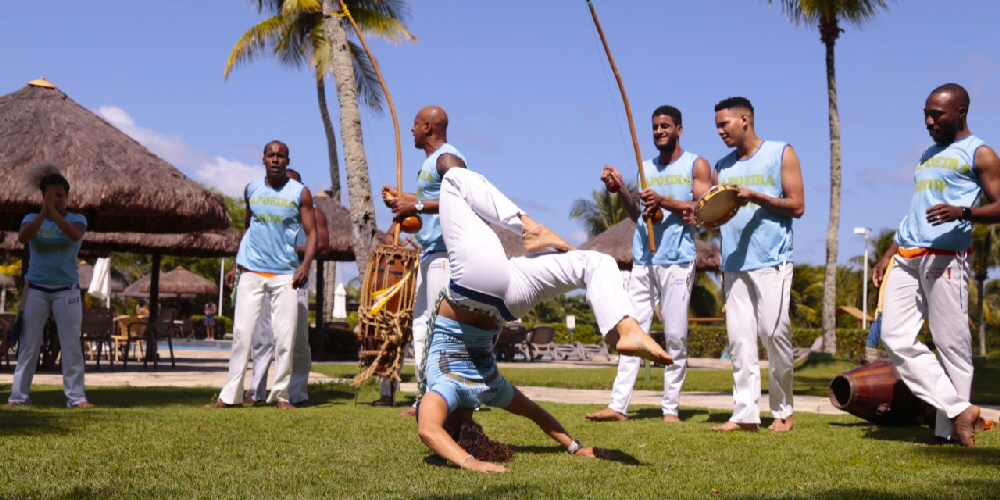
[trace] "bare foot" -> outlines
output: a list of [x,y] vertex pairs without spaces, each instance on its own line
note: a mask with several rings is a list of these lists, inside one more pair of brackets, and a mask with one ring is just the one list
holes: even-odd
[[670,414],[664,414],[662,420],[666,423],[677,423],[681,422],[681,421],[678,415]]
[[997,421],[982,417],[980,417],[974,426],[974,431],[979,432],[997,430],[999,426]]
[[285,401],[279,400],[276,405],[276,408],[286,410],[292,410],[296,409],[296,406],[291,403],[287,401]]
[[26,403],[25,403],[10,402],[5,405],[9,408],[12,408],[26,405]]
[[79,403],[71,406],[74,408],[92,408],[95,406],[91,403],[86,401]]
[[975,405],[971,405],[954,419],[953,418],[954,432],[958,437],[962,445],[968,447],[977,447],[974,428],[980,416],[980,408]]
[[768,429],[774,432],[788,432],[792,430],[793,426],[794,416],[790,416],[782,419],[777,418],[772,422]]
[[731,432],[736,431],[757,432],[760,427],[756,424],[749,424],[733,422],[730,421],[720,425],[712,427],[711,430],[715,432]]
[[595,447],[582,447],[573,454],[575,456],[589,458],[597,458],[609,460],[615,458],[615,455],[611,451]]
[[525,248],[525,253],[530,254],[544,251],[550,248],[564,252],[574,250],[573,246],[569,244],[558,235],[545,226],[534,221],[526,215],[521,217],[523,228],[523,244]]
[[592,421],[611,422],[619,422],[628,420],[627,415],[618,412],[609,407],[604,408],[604,409],[585,415],[585,418]]
[[489,462],[480,461],[474,458],[471,458],[464,463],[463,468],[480,472],[506,472],[507,470],[503,466]]
[[404,417],[415,417],[417,413],[416,408],[417,407],[411,406],[398,413],[397,412],[397,416]]
[[621,336],[615,346],[619,354],[635,356],[665,365],[673,365],[673,359],[659,344],[643,331],[635,319],[630,316],[617,323],[616,328]]

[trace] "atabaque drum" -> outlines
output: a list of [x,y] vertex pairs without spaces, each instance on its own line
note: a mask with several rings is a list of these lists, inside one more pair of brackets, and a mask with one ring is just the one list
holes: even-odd
[[885,425],[917,425],[922,424],[933,425],[935,421],[935,412],[934,408],[913,394],[899,376],[893,364],[888,360],[881,360],[845,372],[837,376],[831,381],[829,389],[829,399],[835,407],[876,424]]

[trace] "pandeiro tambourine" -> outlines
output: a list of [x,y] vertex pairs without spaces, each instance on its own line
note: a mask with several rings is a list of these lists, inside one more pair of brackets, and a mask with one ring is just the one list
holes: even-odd
[[694,216],[699,227],[708,230],[714,230],[734,217],[741,206],[737,203],[737,196],[740,187],[730,184],[715,186],[703,194],[696,204],[694,210]]

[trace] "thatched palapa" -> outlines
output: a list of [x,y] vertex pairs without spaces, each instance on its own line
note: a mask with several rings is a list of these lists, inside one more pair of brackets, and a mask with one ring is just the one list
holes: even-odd
[[75,102],[60,90],[41,80],[0,98],[0,229],[17,230],[25,213],[39,210],[41,199],[38,190],[25,187],[25,173],[36,164],[49,163],[57,166],[71,185],[69,210],[82,213],[88,218],[88,230],[95,232],[179,233],[183,232],[227,229],[230,225],[229,213],[222,196],[206,190],[123,132]]
[[[91,265],[81,261],[78,265],[78,270],[80,290],[87,292],[92,281],[94,268]],[[124,291],[124,285],[119,281],[112,278],[110,281],[110,292],[114,294],[118,294]]]
[[[151,234],[129,233],[96,233],[88,230],[84,236],[84,241],[81,247],[81,254],[85,255],[90,254],[105,255],[111,252],[156,253],[167,255],[193,257],[222,257],[233,256],[237,253],[240,241],[238,232],[233,230],[205,231],[185,233]],[[17,239],[17,233],[7,232],[3,241],[0,245],[0,250],[19,251],[24,247]]]
[[[613,256],[621,269],[630,269],[633,263],[632,254],[632,248],[633,236],[636,226],[635,222],[627,218],[612,226],[604,232],[579,246],[580,250],[594,250]],[[696,258],[695,263],[696,269],[708,271],[719,271],[721,260],[719,248],[715,244],[696,239]]]
[[[329,238],[330,253],[320,259],[326,261],[354,261],[353,238],[354,228],[351,222],[349,210],[337,201],[321,193],[313,197],[314,205],[318,210],[322,211],[327,223]],[[378,238],[381,239],[383,233],[379,231]]]
[[[198,295],[218,295],[218,288],[217,284],[178,265],[172,270],[160,275],[159,292],[159,297],[192,297]],[[150,295],[151,283],[151,274],[139,279],[124,290],[123,295],[134,297],[145,297]]]

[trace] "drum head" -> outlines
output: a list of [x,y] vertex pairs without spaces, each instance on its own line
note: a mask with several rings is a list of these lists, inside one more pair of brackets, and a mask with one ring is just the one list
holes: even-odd
[[721,185],[713,188],[704,194],[696,206],[694,214],[697,221],[700,226],[707,229],[714,229],[729,221],[736,214],[739,209],[737,201],[738,187],[731,185]]

